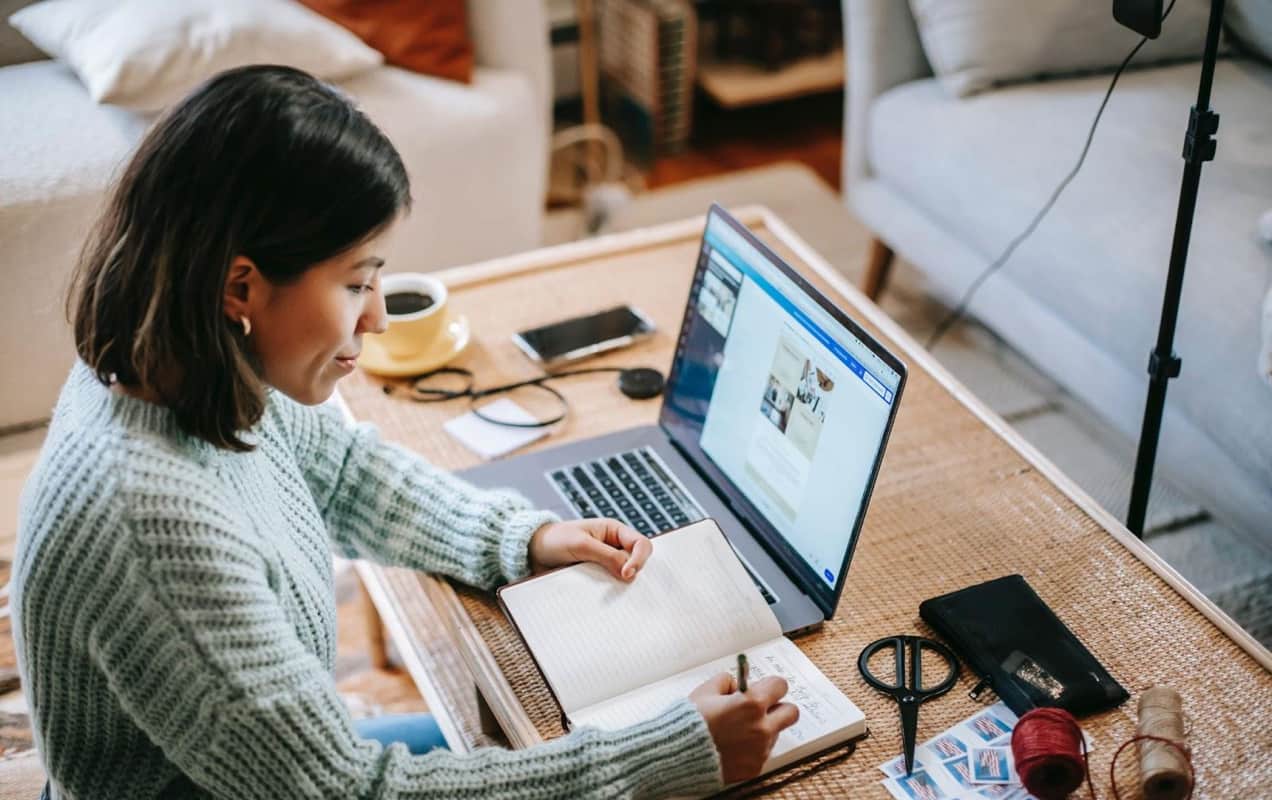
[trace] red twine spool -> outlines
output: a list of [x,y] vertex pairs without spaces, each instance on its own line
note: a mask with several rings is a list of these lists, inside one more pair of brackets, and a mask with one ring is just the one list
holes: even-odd
[[1038,708],[1028,712],[1017,721],[1011,741],[1011,745],[1017,772],[1027,790],[1040,800],[1061,800],[1080,787],[1085,777],[1093,799],[1094,791],[1090,781],[1085,744],[1078,723],[1068,711],[1056,708]]

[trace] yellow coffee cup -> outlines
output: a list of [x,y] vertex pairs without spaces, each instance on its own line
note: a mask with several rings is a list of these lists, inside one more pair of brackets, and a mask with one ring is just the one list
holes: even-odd
[[446,287],[434,277],[420,273],[393,273],[381,277],[381,291],[385,299],[387,315],[387,330],[378,336],[378,342],[392,359],[403,359],[415,356],[431,347],[444,330],[448,295]]

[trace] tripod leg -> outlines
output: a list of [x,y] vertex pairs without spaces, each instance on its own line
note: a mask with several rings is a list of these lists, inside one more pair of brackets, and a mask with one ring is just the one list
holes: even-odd
[[1219,118],[1209,105],[1225,0],[1212,0],[1196,103],[1192,108],[1183,151],[1184,168],[1157,341],[1149,362],[1150,380],[1127,517],[1127,527],[1136,537],[1143,538],[1153,472],[1169,380],[1180,375],[1181,362],[1172,349],[1202,167],[1205,162],[1214,159],[1216,147],[1213,137],[1218,128]]

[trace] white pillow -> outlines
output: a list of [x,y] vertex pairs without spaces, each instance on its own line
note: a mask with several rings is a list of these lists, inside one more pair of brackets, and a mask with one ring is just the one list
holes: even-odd
[[46,0],[16,12],[8,21],[41,49],[72,67],[94,100],[144,111],[155,111],[175,102],[212,75],[230,68],[259,63],[283,65],[305,70],[321,79],[340,80],[381,65],[383,56],[341,26],[290,0]]
[[[967,96],[999,84],[1117,67],[1138,41],[1139,35],[1113,21],[1111,0],[909,0],[926,57],[945,89],[954,96]],[[1209,0],[1178,0],[1158,39],[1147,42],[1132,62],[1132,67],[1162,60],[1201,57],[1208,16]]]

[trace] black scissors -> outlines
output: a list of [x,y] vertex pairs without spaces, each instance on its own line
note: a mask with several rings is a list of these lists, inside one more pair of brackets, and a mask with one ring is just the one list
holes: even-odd
[[[904,761],[907,777],[912,773],[917,731],[918,711],[921,703],[944,694],[955,684],[959,673],[959,662],[951,650],[942,643],[926,638],[907,635],[899,635],[882,638],[866,646],[859,656],[858,666],[864,680],[874,688],[893,697],[899,705],[902,726]],[[942,656],[950,672],[940,683],[929,687],[924,685],[922,677],[922,649],[930,650]],[[895,681],[890,683],[880,679],[870,671],[869,661],[876,653],[890,647],[895,651]],[[907,680],[906,657],[908,651],[910,662],[909,677]]]

